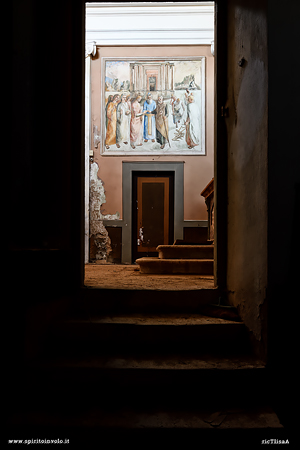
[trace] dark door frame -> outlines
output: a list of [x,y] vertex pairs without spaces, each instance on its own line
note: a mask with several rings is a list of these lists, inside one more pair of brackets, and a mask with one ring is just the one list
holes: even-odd
[[133,172],[174,172],[174,239],[183,239],[184,217],[184,162],[172,162],[135,161],[131,162],[123,162],[122,165],[123,219],[122,234],[122,263],[132,264],[132,178]]

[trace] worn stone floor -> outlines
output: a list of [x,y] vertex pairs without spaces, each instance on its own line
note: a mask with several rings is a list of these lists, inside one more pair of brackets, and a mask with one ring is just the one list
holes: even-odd
[[141,274],[138,265],[130,265],[114,264],[103,262],[91,263],[85,265],[85,286],[89,287],[107,289],[132,289],[175,290],[192,290],[214,288],[214,277],[207,275],[163,275]]

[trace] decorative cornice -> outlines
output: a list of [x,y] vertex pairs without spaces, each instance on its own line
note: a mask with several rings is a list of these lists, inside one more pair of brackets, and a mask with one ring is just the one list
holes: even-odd
[[163,44],[210,45],[214,37],[214,9],[213,2],[183,3],[174,2],[164,3],[146,3],[94,3],[86,4],[86,40],[95,40],[97,45],[139,45]]
[[120,29],[122,30],[108,29],[103,30],[95,29],[90,29],[86,31],[89,33],[121,33],[119,32],[129,33],[133,32],[137,33],[146,33],[150,32],[163,33],[176,32],[174,33],[181,32],[188,32],[192,33],[199,32],[205,32],[210,33],[214,31],[214,29],[212,28],[184,28],[180,29],[176,28],[170,28],[166,27],[165,29],[155,28],[151,28],[133,29],[135,30],[129,29]]
[[96,54],[96,41],[91,41],[93,42],[86,42],[85,49],[85,57],[91,56],[95,56]]
[[153,44],[170,45],[174,44],[181,45],[179,44],[192,45],[210,45],[214,35],[214,30],[197,30],[183,29],[174,31],[166,30],[150,30],[143,32],[139,30],[131,30],[130,32],[121,30],[117,32],[111,33],[108,31],[95,31],[86,33],[86,39],[95,41],[97,45],[149,45]]
[[207,14],[213,14],[213,10],[210,8],[198,10],[199,9],[183,7],[185,8],[174,7],[174,10],[166,9],[162,10],[161,8],[157,9],[152,8],[147,9],[139,10],[133,8],[129,10],[130,9],[120,9],[116,10],[116,8],[102,9],[97,9],[91,8],[89,11],[89,15],[93,17],[106,16],[112,15],[118,17],[127,15],[144,16],[155,15],[156,17],[159,13],[160,16],[175,16],[179,15],[180,16],[194,14],[198,15]]
[[131,10],[135,9],[137,10],[156,9],[165,10],[163,9],[186,8],[191,8],[195,9],[200,7],[204,11],[214,8],[214,2],[86,2],[86,6],[88,9],[99,10],[106,10],[118,8],[118,10],[122,9],[127,10]]

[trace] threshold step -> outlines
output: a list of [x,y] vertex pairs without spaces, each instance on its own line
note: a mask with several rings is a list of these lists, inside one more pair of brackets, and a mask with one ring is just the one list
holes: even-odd
[[194,338],[195,341],[199,341],[205,338],[211,341],[222,339],[236,339],[241,337],[246,331],[244,323],[215,317],[210,317],[199,314],[126,314],[128,315],[96,316],[91,316],[85,319],[77,318],[72,318],[60,321],[53,326],[52,335],[60,338],[73,339],[78,339],[84,341],[98,339],[121,339],[120,346],[124,340],[133,341],[138,337],[146,339],[153,343],[163,338],[170,339]]
[[207,406],[217,402],[221,404],[240,401],[255,404],[259,401],[269,402],[269,394],[267,386],[267,375],[264,363],[251,357],[225,357],[220,354],[214,357],[208,354],[201,358],[196,355],[175,354],[166,356],[153,354],[148,356],[135,354],[109,356],[99,356],[96,350],[93,354],[70,357],[61,357],[45,358],[34,363],[24,371],[27,381],[27,388],[22,390],[24,397],[21,401],[25,404],[57,403],[57,399],[64,398],[66,404],[81,402],[84,404],[119,405],[129,404],[133,406],[152,407],[159,404],[163,407],[178,406],[188,408],[196,405]]
[[136,260],[136,263],[139,264],[141,273],[148,274],[190,274],[209,275],[213,275],[214,265],[214,259],[162,259],[158,258],[144,257]]
[[118,349],[123,352],[142,350],[146,352],[174,352],[184,349],[191,352],[195,349],[200,352],[223,348],[235,350],[247,347],[247,333],[244,323],[215,317],[210,317],[199,314],[129,314],[125,315],[104,315],[98,316],[94,315],[86,318],[71,318],[60,321],[53,325],[49,341],[49,347],[56,348],[57,352],[66,351],[76,351],[80,349],[99,348],[99,354],[114,351]]
[[[281,424],[277,415],[271,407],[259,405],[250,408],[246,405],[230,406],[219,410],[218,405],[211,404],[207,409],[200,406],[191,410],[162,408],[158,405],[153,409],[141,408],[133,408],[128,405],[124,405],[118,408],[105,408],[100,404],[85,409],[79,403],[71,412],[57,405],[52,411],[45,410],[37,410],[16,414],[10,421],[7,428],[12,435],[49,436],[59,436],[64,435],[68,437],[67,441],[78,444],[83,448],[94,448],[99,447],[114,448],[117,443],[122,448],[126,439],[130,439],[131,448],[141,448],[146,449],[171,447],[178,448],[190,448],[188,442],[195,443],[195,439],[201,443],[201,448],[223,448],[227,444],[230,449],[254,449],[260,447],[263,440],[274,439],[287,439],[288,434]],[[167,442],[162,438],[168,438]],[[161,445],[156,445],[165,442]]]
[[74,369],[79,367],[88,369],[91,368],[109,371],[114,370],[118,370],[131,371],[136,369],[150,371],[191,371],[189,370],[209,371],[213,370],[226,371],[265,370],[265,363],[256,357],[249,355],[225,356],[218,354],[214,356],[210,354],[203,354],[202,356],[181,354],[167,355],[152,354],[146,355],[137,354],[102,356],[96,353],[88,355],[79,355],[72,357],[64,357],[42,358],[38,361],[33,362],[29,367],[50,370]]
[[158,252],[158,257],[161,259],[214,259],[214,245],[159,245],[156,249]]
[[216,303],[221,295],[219,289],[213,286],[213,279],[208,279],[208,276],[191,276],[185,277],[181,276],[183,279],[174,283],[177,290],[172,289],[172,277],[165,275],[153,275],[148,282],[148,274],[141,274],[139,268],[137,273],[141,279],[139,283],[151,283],[156,276],[160,278],[160,288],[152,289],[112,289],[90,288],[82,289],[74,307],[83,314],[111,314],[144,313],[168,313],[166,314],[179,313],[183,314],[190,313],[198,313],[204,305]]

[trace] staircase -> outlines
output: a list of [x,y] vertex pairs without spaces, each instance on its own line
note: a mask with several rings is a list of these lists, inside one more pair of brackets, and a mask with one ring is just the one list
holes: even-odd
[[[251,354],[246,329],[233,308],[212,306],[218,294],[216,289],[203,289],[189,299],[189,291],[175,294],[171,291],[155,292],[85,289],[70,314],[54,323],[49,331],[44,353],[23,368],[24,380],[20,387],[20,409],[16,411],[10,424],[12,432],[32,436],[58,436],[72,437],[86,449],[88,440],[99,445],[108,439],[112,448],[116,448],[111,442],[129,438],[145,439],[139,448],[145,448],[151,439],[160,438],[163,431],[176,440],[180,437],[186,438],[197,437],[203,443],[207,440],[210,444],[223,443],[225,438],[237,439],[237,432],[250,433],[247,439],[251,439],[251,432],[271,430],[272,438],[282,431],[276,414],[268,406],[265,365]],[[163,253],[170,249],[160,248]]]
[[136,262],[140,267],[141,273],[148,274],[188,274],[213,275],[214,256],[213,255],[214,249],[213,245],[159,245],[156,249],[158,253],[158,257],[145,257],[137,259]]

